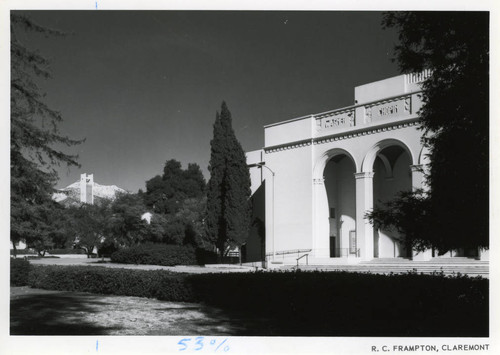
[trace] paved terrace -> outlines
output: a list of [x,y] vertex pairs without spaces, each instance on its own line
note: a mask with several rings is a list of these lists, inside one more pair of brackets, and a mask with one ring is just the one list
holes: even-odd
[[[360,272],[379,274],[402,273],[413,272],[426,274],[441,273],[448,276],[460,274],[473,277],[478,276],[489,278],[489,261],[481,261],[468,258],[456,257],[454,258],[434,258],[428,261],[414,261],[406,259],[375,259],[371,261],[362,262],[358,264],[332,265],[299,265],[299,269],[304,271],[309,270],[337,271]],[[296,266],[289,265],[280,267],[282,269],[296,269]]]

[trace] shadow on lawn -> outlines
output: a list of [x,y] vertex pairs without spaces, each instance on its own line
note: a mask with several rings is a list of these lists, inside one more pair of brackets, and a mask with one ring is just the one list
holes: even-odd
[[82,294],[70,292],[62,293],[46,293],[32,294],[11,298],[10,307],[10,335],[104,335],[115,328],[97,326],[91,323],[82,321],[80,315],[84,313],[94,313],[98,312],[91,305],[106,305],[109,303],[99,301],[99,296]]

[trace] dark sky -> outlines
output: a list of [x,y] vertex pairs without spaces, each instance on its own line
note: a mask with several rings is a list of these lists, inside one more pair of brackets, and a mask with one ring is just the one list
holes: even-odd
[[144,187],[145,181],[161,173],[166,160],[177,159],[186,167],[189,162],[199,163],[207,179],[213,121],[222,101],[226,101],[233,117],[233,125],[237,137],[246,151],[262,148],[264,141],[263,125],[353,104],[354,86],[398,75],[398,68],[391,60],[397,35],[393,30],[383,30],[381,26],[382,15],[378,12],[344,12],[157,11],[25,11],[38,24],[71,33],[65,37],[30,36],[24,39],[26,45],[37,48],[51,61],[52,79],[42,83],[48,105],[62,112],[65,121],[60,126],[62,132],[74,138],[87,138],[77,149],[66,149],[67,153],[77,151],[82,168],[61,169],[59,187],[64,187],[79,179],[80,172],[94,173],[95,182],[107,185],[114,184],[133,192]]

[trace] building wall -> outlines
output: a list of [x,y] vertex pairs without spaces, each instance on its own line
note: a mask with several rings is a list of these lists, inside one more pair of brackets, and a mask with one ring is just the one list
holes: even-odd
[[[266,230],[269,237],[266,243],[267,252],[277,251],[312,248],[312,241],[310,237],[312,220],[312,188],[311,184],[312,176],[311,146],[304,146],[292,151],[288,150],[279,151],[274,154],[265,156],[266,165],[275,172],[274,180],[268,171],[264,171],[266,183]],[[276,236],[273,241],[272,234]]]
[[262,183],[259,187],[252,195],[251,199],[252,207],[252,221],[249,233],[249,236],[245,246],[244,258],[245,262],[252,262],[265,260],[265,255],[266,251],[265,247],[266,235],[265,225],[266,221],[265,212],[265,190],[266,184]]
[[[338,237],[335,242],[337,248],[349,248],[350,232],[354,231],[356,246],[359,250],[358,256],[364,259],[387,255],[396,256],[404,254],[394,242],[395,237],[382,231],[378,237],[373,228],[364,217],[373,207],[378,197],[388,198],[401,189],[417,188],[423,184],[422,175],[409,167],[421,164],[422,146],[417,113],[422,104],[419,95],[420,83],[429,73],[418,75],[402,75],[355,88],[356,105],[302,117],[265,126],[265,146],[261,152],[260,158],[267,169],[260,169],[260,182],[265,181],[266,227],[266,252],[279,252],[297,249],[312,249],[312,258],[330,258],[330,236]],[[385,167],[380,165],[380,153],[397,146],[403,153],[393,165],[392,171],[395,179],[391,184],[380,178]],[[330,218],[330,207],[336,208],[336,218]],[[260,184],[256,175],[252,182]]]

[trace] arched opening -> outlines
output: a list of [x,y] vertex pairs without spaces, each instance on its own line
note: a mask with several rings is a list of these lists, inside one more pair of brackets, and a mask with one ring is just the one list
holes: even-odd
[[346,257],[351,254],[355,254],[357,249],[356,242],[356,192],[355,177],[356,167],[351,157],[344,153],[339,153],[329,159],[324,169],[324,181],[327,195],[328,205],[329,245],[329,257]]
[[[380,206],[397,196],[400,191],[411,191],[412,187],[412,178],[410,166],[412,162],[411,156],[406,149],[399,145],[392,145],[384,148],[377,152],[373,165],[374,178],[373,179],[373,202],[375,208]],[[382,258],[411,257],[411,248],[406,245],[403,237],[397,231],[380,229],[374,231],[374,258]]]

